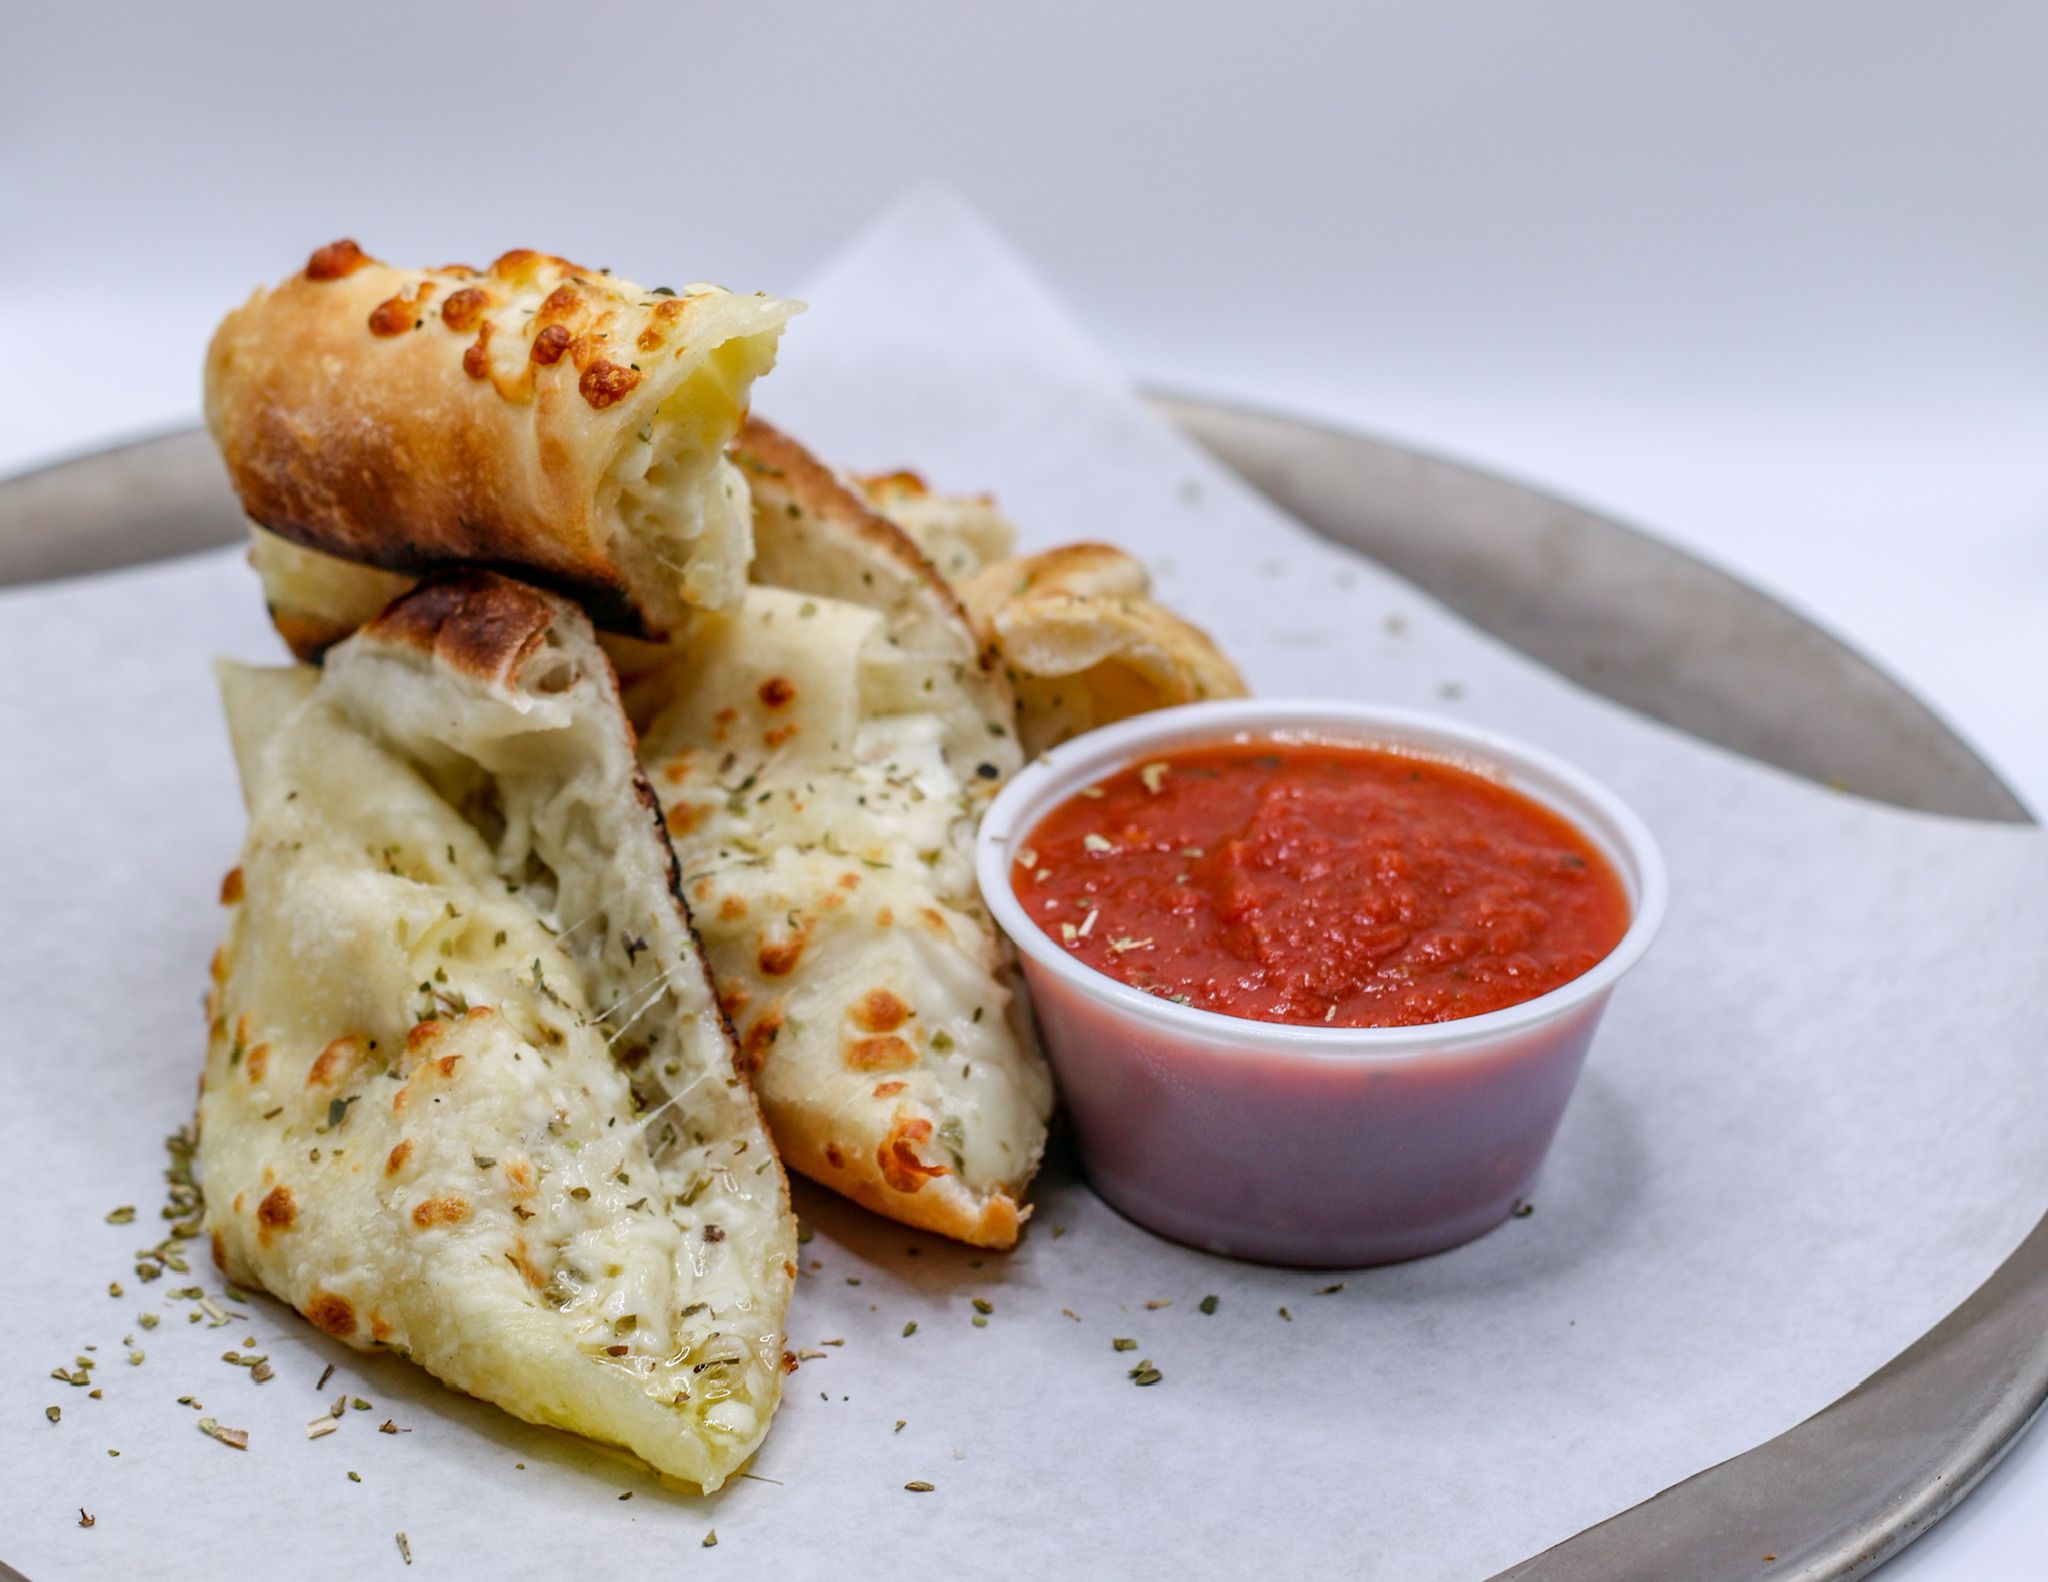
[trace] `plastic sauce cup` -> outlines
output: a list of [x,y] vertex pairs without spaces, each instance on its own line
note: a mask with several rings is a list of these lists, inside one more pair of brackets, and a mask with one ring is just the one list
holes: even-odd
[[[1664,862],[1643,821],[1598,782],[1548,754],[1491,732],[1409,711],[1338,703],[1247,700],[1196,704],[1145,715],[1085,734],[1044,754],[1019,773],[990,806],[978,833],[977,876],[986,903],[1015,946],[1092,1186],[1124,1215],[1172,1239],[1224,1256],[1297,1266],[1353,1267],[1411,1258],[1451,1248],[1493,1228],[1531,1194],[1613,987],[1647,950],[1667,904]],[[1175,1003],[1126,985],[1076,960],[1029,916],[1012,887],[1012,861],[1044,816],[1082,788],[1130,765],[1193,746],[1275,738],[1342,742],[1415,753],[1488,776],[1562,815],[1610,859],[1631,903],[1631,924],[1612,952],[1579,978],[1513,1006],[1458,1020],[1403,1027],[1329,1028],[1255,1021]]]

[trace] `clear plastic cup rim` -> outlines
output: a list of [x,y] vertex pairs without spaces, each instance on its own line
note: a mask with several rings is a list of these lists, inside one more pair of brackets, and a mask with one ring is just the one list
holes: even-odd
[[[1197,703],[1157,711],[1084,733],[1040,755],[1013,777],[986,811],[977,837],[976,872],[983,898],[997,922],[1028,961],[1079,993],[1161,1030],[1217,1047],[1349,1061],[1396,1060],[1486,1043],[1558,1020],[1603,996],[1643,957],[1667,910],[1668,887],[1663,857],[1647,826],[1620,797],[1585,772],[1552,754],[1500,733],[1416,710],[1328,701],[1248,699]],[[1124,984],[1069,955],[1027,912],[1010,885],[1014,855],[1044,816],[1082,787],[1154,754],[1239,739],[1352,743],[1448,762],[1493,778],[1564,817],[1612,861],[1631,902],[1631,924],[1612,951],[1587,972],[1543,994],[1501,1009],[1455,1020],[1394,1027],[1325,1027],[1255,1020],[1174,1002]]]

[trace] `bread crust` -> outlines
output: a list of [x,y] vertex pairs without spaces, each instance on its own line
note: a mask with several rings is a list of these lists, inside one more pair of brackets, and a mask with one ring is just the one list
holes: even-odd
[[362,629],[365,642],[412,647],[451,671],[515,690],[526,658],[543,643],[556,620],[574,621],[563,603],[512,579],[488,572],[472,570],[444,574],[422,583],[395,601]]
[[[977,794],[988,797],[1022,762],[1015,745],[1016,701],[999,666],[994,643],[983,640],[957,590],[904,530],[872,508],[859,487],[830,468],[794,438],[751,413],[733,443],[732,456],[749,481],[755,512],[753,581],[878,609],[884,613],[898,642],[921,652],[959,658],[966,667],[953,683],[971,708],[951,714],[948,747]],[[976,778],[975,764],[993,761],[997,776]]]
[[1243,696],[1247,690],[1240,674],[1207,634],[1153,600],[1149,576],[1140,562],[1111,545],[1083,542],[989,564],[965,582],[960,593],[980,636],[993,645],[1016,692],[1023,750],[1034,755],[1085,731],[1132,715],[1199,700]]
[[[771,523],[810,521],[826,524],[832,533],[846,536],[917,584],[933,599],[965,623],[968,615],[954,587],[932,564],[906,532],[871,507],[866,497],[788,434],[750,412],[732,446],[733,455],[749,478],[759,512],[766,520],[757,534],[757,548],[773,558],[777,546],[768,542]],[[877,591],[870,585],[863,600],[852,587],[833,595],[876,604]],[[983,653],[983,668],[990,668],[989,655]],[[821,587],[797,590],[832,593]]]
[[321,249],[303,270],[229,314],[214,335],[206,360],[206,417],[248,516],[294,543],[351,561],[412,574],[465,563],[506,569],[576,597],[601,625],[645,636],[665,632],[685,603],[723,603],[739,591],[736,577],[720,599],[678,591],[672,570],[637,543],[617,504],[617,467],[637,441],[643,448],[666,400],[716,360],[717,399],[731,403],[730,422],[694,438],[715,459],[744,407],[746,385],[772,363],[776,336],[798,305],[704,287],[663,293],[529,249],[505,253],[487,269],[402,270],[365,256],[349,242]]

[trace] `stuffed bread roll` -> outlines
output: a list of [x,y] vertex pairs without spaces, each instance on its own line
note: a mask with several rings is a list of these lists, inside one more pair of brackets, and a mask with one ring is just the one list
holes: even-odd
[[1152,710],[1205,699],[1244,696],[1247,689],[1237,670],[1205,633],[1152,599],[1149,575],[1137,559],[1107,544],[1083,543],[989,564],[961,584],[961,595],[979,632],[994,649],[1016,692],[1021,742],[1026,754],[1036,754],[1089,729]]
[[214,974],[199,1153],[215,1257],[234,1280],[262,1285],[349,1346],[396,1350],[448,1383],[523,1417],[626,1447],[663,1472],[714,1489],[758,1446],[777,1403],[796,1242],[785,1182],[721,1018],[608,667],[582,614],[558,598],[481,571],[423,582],[329,655],[324,670],[223,667],[223,686],[251,819],[243,859],[223,890],[232,914]]
[[396,269],[341,241],[316,252],[305,269],[227,315],[206,356],[206,415],[246,514],[258,525],[303,547],[364,565],[413,574],[464,563],[510,567],[580,598],[601,625],[644,636],[666,633],[687,606],[720,607],[737,599],[750,555],[746,486],[723,454],[744,413],[751,383],[772,366],[780,330],[801,305],[704,286],[652,289],[525,249],[506,253],[488,268]]
[[973,634],[949,588],[901,535],[786,436],[750,422],[736,453],[754,482],[759,580],[738,610],[695,617],[676,645],[643,746],[725,1006],[784,1162],[880,1213],[982,1246],[1012,1246],[1025,1216],[1024,1195],[1043,1149],[1052,1093],[1003,940],[980,904],[972,872],[972,838],[982,807],[1019,761],[1007,688],[984,667]]
[[1007,557],[1012,551],[1015,530],[988,495],[933,491],[915,471],[899,470],[884,474],[858,475],[854,480],[870,507],[899,527],[947,579],[957,583],[991,562]]

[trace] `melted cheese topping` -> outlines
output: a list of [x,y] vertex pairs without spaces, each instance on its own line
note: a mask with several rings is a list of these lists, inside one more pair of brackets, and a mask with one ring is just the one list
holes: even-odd
[[999,940],[974,888],[971,847],[982,778],[970,786],[946,753],[947,725],[921,688],[906,695],[902,662],[877,611],[769,588],[751,588],[738,612],[697,618],[681,649],[670,703],[645,741],[695,917],[762,1101],[788,1158],[830,1180],[871,1171],[896,1192],[1022,1193],[1042,1145],[1051,1087],[1012,993]]
[[625,1445],[664,1471],[715,1488],[757,1444],[776,1402],[794,1242],[780,1167],[732,1063],[697,950],[668,894],[666,863],[632,789],[630,745],[616,711],[593,707],[593,650],[519,702],[461,695],[413,656],[375,653],[358,640],[338,651],[310,697],[307,673],[243,672],[227,677],[252,806],[240,901],[222,954],[202,1111],[201,1159],[211,1223],[234,1276],[259,1281],[351,1345],[393,1347],[453,1384],[526,1417]]

